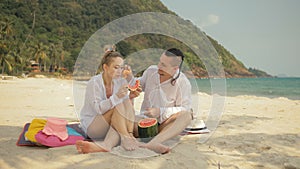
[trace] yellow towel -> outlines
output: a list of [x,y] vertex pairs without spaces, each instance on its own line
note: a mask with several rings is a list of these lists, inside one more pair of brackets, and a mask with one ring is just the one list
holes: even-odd
[[25,134],[25,137],[32,142],[36,142],[35,143],[37,142],[35,138],[35,136],[39,131],[43,130],[43,129],[46,124],[47,120],[45,119],[33,119],[30,125],[29,126],[28,130]]

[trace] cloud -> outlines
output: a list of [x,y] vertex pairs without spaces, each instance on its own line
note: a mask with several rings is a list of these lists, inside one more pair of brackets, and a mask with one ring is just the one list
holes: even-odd
[[211,14],[206,17],[206,18],[201,20],[200,23],[200,28],[202,28],[202,29],[206,27],[212,26],[213,25],[218,24],[220,19],[219,20],[219,16],[212,14]]

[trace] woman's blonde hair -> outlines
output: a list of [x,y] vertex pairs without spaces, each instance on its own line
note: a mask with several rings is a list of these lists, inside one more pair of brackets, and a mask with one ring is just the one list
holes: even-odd
[[104,49],[105,52],[101,60],[100,67],[99,65],[100,71],[103,71],[103,65],[105,64],[109,66],[112,63],[113,59],[119,57],[123,59],[123,57],[120,53],[116,51],[116,46],[114,45],[110,46],[106,45]]

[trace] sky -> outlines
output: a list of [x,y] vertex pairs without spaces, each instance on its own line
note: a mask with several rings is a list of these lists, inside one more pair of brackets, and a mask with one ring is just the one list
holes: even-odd
[[203,31],[217,41],[229,51],[248,68],[250,67],[262,70],[274,76],[278,76],[300,77],[300,0],[160,0],[169,9],[181,17],[192,22]]

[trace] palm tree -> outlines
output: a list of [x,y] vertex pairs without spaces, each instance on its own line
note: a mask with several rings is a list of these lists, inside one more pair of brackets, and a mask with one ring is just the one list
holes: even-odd
[[58,58],[58,53],[57,46],[58,45],[51,43],[49,49],[49,50],[50,65],[52,69],[51,71],[57,66]]
[[62,43],[61,42],[58,46],[59,55],[58,58],[58,66],[59,68],[63,67],[63,63],[65,59],[65,51],[64,51]]
[[2,66],[2,77],[4,73],[6,67],[5,67],[6,65],[9,72],[13,71],[12,70],[11,61],[9,58],[11,57],[8,54],[10,53],[12,44],[12,41],[10,41],[10,37],[12,36],[13,32],[12,25],[13,21],[8,20],[10,19],[5,18],[3,22],[2,20],[0,23],[0,41],[1,39],[0,48],[0,63]]
[[13,60],[12,64],[14,73],[18,75],[23,74],[23,72],[26,67],[26,66],[30,65],[30,58],[27,56],[30,56],[30,52],[28,51],[21,52],[21,45],[19,44],[17,44],[15,49],[11,52],[9,54],[13,59]]
[[44,70],[46,70],[46,64],[48,60],[48,57],[46,53],[47,48],[44,44],[43,46],[43,43],[38,43],[37,45],[33,47],[35,51],[34,52],[34,58],[37,63],[39,63],[40,69],[41,71],[41,67],[43,61],[44,63]]
[[41,63],[42,61],[44,65],[43,69],[46,73],[47,69],[47,66],[46,66],[49,59],[46,53],[47,52],[43,50],[42,52],[41,50],[41,58],[40,56],[41,60]]
[[9,59],[9,55],[1,55],[0,58],[0,62],[2,66],[2,77],[4,75],[5,67],[6,65],[8,70],[10,73],[12,70],[11,60]]
[[13,29],[12,27],[13,21],[11,21],[7,18],[5,18],[3,22],[2,20],[0,23],[1,26],[0,27],[1,32],[0,37],[1,40],[7,40],[13,33]]

